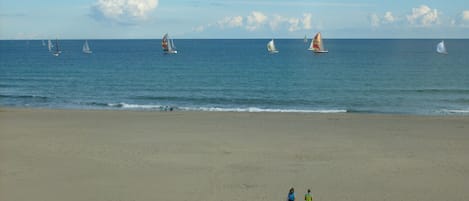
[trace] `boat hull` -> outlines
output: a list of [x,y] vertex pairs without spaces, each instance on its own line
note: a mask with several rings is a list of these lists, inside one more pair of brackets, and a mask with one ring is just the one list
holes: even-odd
[[326,50],[323,50],[319,51],[312,51],[315,53],[319,54],[324,53],[328,53],[328,51]]
[[172,50],[170,51],[164,51],[165,54],[177,54],[177,50]]

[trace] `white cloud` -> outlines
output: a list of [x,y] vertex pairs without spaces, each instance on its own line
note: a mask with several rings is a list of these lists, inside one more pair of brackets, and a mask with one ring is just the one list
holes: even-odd
[[380,19],[378,15],[373,13],[373,14],[370,15],[370,20],[371,26],[376,27],[380,26]]
[[[301,19],[292,17],[290,18],[278,15],[274,15],[272,19],[269,23],[271,30],[276,30],[280,28],[281,27],[285,28],[290,32],[296,31],[301,29],[300,24],[300,20]],[[301,21],[302,22],[303,22],[305,27],[311,26],[311,22],[307,22],[308,19],[307,18],[305,22],[303,18]]]
[[[289,32],[293,32],[301,30],[310,30],[313,28],[312,17],[312,13],[305,13],[301,18],[295,17],[287,17],[276,14],[272,16],[269,16],[261,12],[257,11],[252,11],[249,15],[245,16],[225,17],[220,20],[216,22],[215,26],[222,29],[229,28],[243,28],[249,31],[254,31],[259,30],[267,25],[272,30],[280,30],[278,29],[288,30]],[[193,28],[193,31],[197,32],[201,32],[212,26],[210,23],[206,25],[198,26]]]
[[412,13],[408,14],[409,15],[399,17],[394,15],[391,11],[386,11],[383,15],[379,15],[374,13],[369,16],[370,23],[372,27],[378,27],[382,25],[388,25],[405,22],[406,20],[409,25],[417,27],[428,27],[436,24],[440,24],[440,18],[441,13],[437,9],[433,9],[425,5],[422,5],[416,8],[412,8]]
[[[278,15],[274,15],[270,21],[269,24],[271,29],[274,30],[278,29],[280,27],[286,27],[289,32],[292,32],[300,30],[311,30],[312,28],[312,14],[310,13],[305,13],[301,19],[300,18],[290,17],[286,17]],[[302,26],[300,26],[300,21],[301,23]]]
[[253,31],[257,29],[265,23],[267,19],[267,16],[262,13],[257,11],[254,11],[250,14],[252,15],[247,16],[247,24],[246,29],[250,31]]
[[469,10],[466,10],[461,13],[461,17],[462,21],[469,22]]
[[456,19],[452,19],[451,21],[451,25],[456,26],[467,28],[469,27],[469,10],[465,10],[461,12],[461,13]]
[[465,10],[461,12],[456,18],[450,19],[450,25],[452,26],[468,28],[469,26],[469,10]]
[[29,33],[19,32],[19,34],[18,32],[14,38],[15,39],[22,40],[26,40],[24,39],[29,40],[34,39],[41,38],[41,35],[37,33]]
[[410,24],[413,25],[426,27],[439,23],[439,21],[438,17],[439,13],[436,9],[432,9],[429,7],[425,5],[421,5],[420,7],[416,8],[412,8],[412,13],[409,15],[407,15],[407,19]]
[[374,13],[370,15],[369,19],[372,27],[378,27],[382,24],[390,24],[396,21],[398,19],[391,13],[393,12],[388,11],[381,17]]
[[243,26],[243,17],[241,16],[237,16],[233,17],[226,17],[221,20],[220,20],[216,23],[218,24],[220,28],[222,28],[229,27],[227,28],[239,27]]
[[269,23],[270,27],[272,30],[276,30],[281,24],[287,22],[288,20],[289,19],[279,15],[274,15],[270,22]]
[[387,11],[384,16],[384,18],[383,16],[384,22],[389,23],[391,23],[395,21],[395,18],[392,13],[393,12]]
[[193,31],[197,32],[201,32],[205,30],[206,26],[200,25],[202,26],[198,26],[194,28],[193,27]]
[[300,23],[300,19],[296,18],[291,18],[288,20],[289,26],[288,30],[289,32],[293,32],[299,30],[300,30],[299,23]]
[[155,9],[158,5],[158,0],[97,0],[92,8],[94,12],[96,18],[112,20],[121,23],[133,23],[137,21],[146,19],[149,13]]
[[312,14],[310,13],[307,13],[303,14],[303,19],[301,21],[303,25],[303,29],[308,30],[312,29]]

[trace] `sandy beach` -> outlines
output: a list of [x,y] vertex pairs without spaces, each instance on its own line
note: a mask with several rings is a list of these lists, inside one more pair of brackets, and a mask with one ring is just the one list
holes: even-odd
[[420,116],[349,114],[254,113],[216,112],[168,112],[19,109],[1,108],[0,113],[0,201],[190,201],[194,200],[215,201],[284,201],[290,187],[295,187],[297,199],[301,201],[307,188],[311,188],[315,201],[354,201],[399,200],[412,201],[433,200],[458,201],[469,200],[469,117],[441,116]]

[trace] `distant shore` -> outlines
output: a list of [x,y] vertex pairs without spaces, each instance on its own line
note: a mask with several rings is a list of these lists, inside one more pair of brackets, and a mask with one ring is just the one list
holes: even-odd
[[138,201],[163,200],[167,201],[196,200],[220,201],[263,200],[268,201],[285,200],[289,188],[294,186],[298,200],[302,200],[307,187],[311,189],[315,200],[443,200],[448,201],[469,199],[469,116],[424,116],[338,113],[332,114],[260,112],[200,112],[184,111],[162,112],[138,111],[69,110],[0,108],[0,200],[95,201],[133,200]]

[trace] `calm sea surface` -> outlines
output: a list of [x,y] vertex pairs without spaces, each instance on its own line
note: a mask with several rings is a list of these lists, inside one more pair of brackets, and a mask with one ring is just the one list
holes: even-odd
[[232,111],[324,112],[389,113],[432,115],[469,115],[469,40],[445,40],[449,55],[440,55],[435,52],[436,44],[441,40],[362,40],[328,39],[324,41],[328,54],[315,55],[310,52],[302,39],[275,40],[279,54],[269,55],[266,50],[266,43],[271,39],[233,40],[203,40],[178,39],[173,40],[179,52],[175,55],[164,55],[161,50],[161,40],[89,40],[93,55],[82,54],[81,50],[84,40],[64,40],[59,42],[63,52],[58,58],[52,55],[40,40],[22,41],[0,41],[0,107],[62,108],[72,109],[153,110],[159,111],[169,107],[179,110]]

